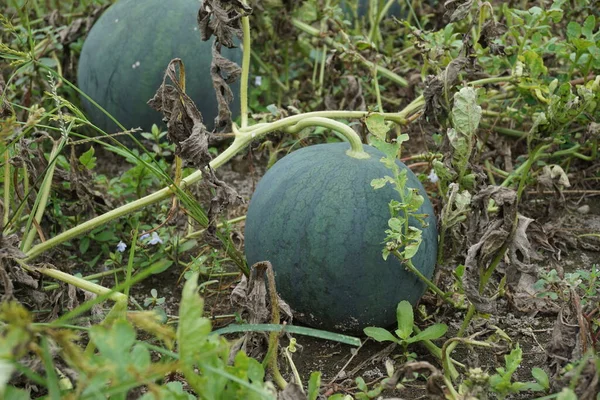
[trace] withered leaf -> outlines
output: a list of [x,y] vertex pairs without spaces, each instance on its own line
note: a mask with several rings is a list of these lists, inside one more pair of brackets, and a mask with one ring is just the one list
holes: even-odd
[[474,0],[448,0],[443,4],[447,11],[443,16],[449,18],[449,22],[454,22],[460,20],[465,19],[469,13],[473,5]]
[[[147,102],[154,109],[162,113],[167,126],[168,134],[168,140],[176,145],[176,154],[184,160],[199,169],[208,165],[212,158],[208,151],[209,133],[203,123],[202,116],[193,101],[183,90],[182,86],[185,81],[185,68],[181,59],[176,58],[170,61],[161,84],[153,98]],[[168,77],[174,85],[166,84]],[[182,82],[180,82],[178,68],[182,76]]]
[[294,382],[288,384],[284,390],[278,393],[277,398],[279,400],[306,400],[306,395],[298,384]]
[[346,76],[347,81],[347,85],[344,90],[345,104],[347,105],[344,107],[350,110],[363,111],[367,110],[366,109],[366,104],[364,96],[362,91],[362,87],[359,79],[353,75],[349,75],[351,76]]
[[[465,262],[465,273],[463,277],[463,283],[467,297],[480,312],[489,313],[495,311],[495,305],[490,299],[483,296],[479,291],[480,271],[489,268],[490,264],[497,256],[497,252],[503,249],[508,249],[515,229],[514,225],[517,217],[517,196],[514,190],[498,186],[488,186],[474,196],[471,205],[473,212],[470,217],[470,226],[469,236],[474,244],[469,248]],[[491,221],[488,211],[489,200],[493,200],[498,209],[497,213]]]
[[231,117],[232,113],[229,107],[234,98],[233,93],[229,85],[235,82],[241,76],[241,68],[234,62],[224,57],[220,53],[220,45],[215,42],[212,48],[211,77],[215,91],[218,105],[218,114],[214,122],[215,130],[231,130]]
[[252,8],[240,0],[205,0],[199,10],[197,18],[203,40],[206,41],[212,36],[216,36],[218,42],[229,48],[235,47],[234,41],[234,37],[242,38],[241,17],[252,14]]
[[502,35],[507,31],[507,27],[505,25],[498,23],[493,19],[488,19],[482,27],[478,43],[483,47],[489,48],[492,54],[501,55],[505,55],[504,48],[505,46],[494,41],[498,38]]
[[[268,261],[257,263],[251,266],[249,280],[243,275],[240,282],[234,289],[229,299],[233,305],[239,307],[241,315],[251,324],[272,323],[272,306],[268,290],[277,292],[275,287],[267,289],[267,274],[273,274],[272,267]],[[242,349],[249,355],[254,356],[265,353],[268,345],[268,337],[266,333],[262,332],[247,332],[234,351]],[[290,307],[277,295],[277,306],[287,321],[291,322],[293,317]],[[230,354],[230,358],[236,354],[232,351]]]
[[461,71],[465,70],[469,62],[468,57],[460,56],[449,63],[445,70],[435,77],[431,75],[427,77],[423,94],[425,100],[424,115],[435,120],[440,116],[445,115],[449,106],[444,99],[452,97],[447,95],[450,91],[458,82],[458,77]]

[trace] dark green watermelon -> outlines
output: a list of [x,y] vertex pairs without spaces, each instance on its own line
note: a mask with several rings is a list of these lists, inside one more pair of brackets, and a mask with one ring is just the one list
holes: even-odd
[[[346,143],[312,145],[292,153],[277,162],[259,182],[250,203],[245,227],[245,252],[249,265],[266,260],[272,262],[278,291],[283,299],[292,307],[298,320],[311,326],[334,331],[359,332],[366,326],[389,326],[395,322],[397,304],[404,299],[415,305],[424,292],[426,286],[391,255],[386,261],[381,257],[390,214],[388,205],[391,199],[400,200],[398,193],[389,185],[375,191],[371,186],[371,180],[392,174],[379,160],[385,155],[373,147],[363,146],[371,158],[359,159],[348,156],[345,152],[351,147]],[[421,184],[413,173],[408,169],[408,186],[419,190],[426,200],[418,212],[427,214],[428,227],[423,230],[423,242],[412,263],[427,277],[432,277],[437,255],[437,230],[433,208]],[[402,169],[407,167],[398,161]]]
[[[201,3],[196,0],[119,0],[107,10],[94,25],[84,43],[78,67],[78,87],[105,109],[127,128],[141,127],[145,131],[149,131],[153,123],[162,125],[162,115],[148,106],[147,101],[152,98],[163,80],[164,71],[172,58],[182,58],[186,72],[186,90],[202,113],[205,125],[211,130],[218,112],[218,108],[210,74],[212,40],[202,42],[196,18]],[[107,132],[114,132],[119,129],[105,114],[86,100],[82,99],[84,110],[92,122]],[[224,56],[240,64],[242,56],[241,49],[223,49]],[[239,112],[239,100],[231,105],[233,113]],[[239,88],[239,81],[233,89],[236,99]]]

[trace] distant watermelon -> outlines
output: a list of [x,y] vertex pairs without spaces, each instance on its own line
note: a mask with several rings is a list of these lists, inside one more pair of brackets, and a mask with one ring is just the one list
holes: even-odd
[[[172,58],[180,58],[184,61],[186,76],[186,91],[192,98],[203,115],[204,124],[211,130],[218,112],[217,102],[210,74],[212,40],[202,42],[196,18],[201,3],[196,0],[119,0],[104,13],[92,28],[84,44],[79,62],[78,77],[79,88],[105,109],[127,128],[141,127],[145,131],[149,131],[154,123],[163,125],[161,114],[148,106],[147,101],[152,98],[162,82],[165,69]],[[103,112],[86,100],[82,99],[84,110],[94,124],[110,133],[118,131],[117,127]],[[222,54],[240,65],[242,56],[241,49],[223,49]],[[239,100],[231,105],[234,115],[238,110]],[[239,88],[239,81],[233,89],[236,99]]]

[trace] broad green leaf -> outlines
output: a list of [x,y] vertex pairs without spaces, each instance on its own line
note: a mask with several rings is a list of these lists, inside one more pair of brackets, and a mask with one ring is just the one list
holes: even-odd
[[2,398],[13,400],[30,400],[31,397],[27,391],[10,386],[9,385],[4,393],[0,392],[0,396],[3,396],[1,395],[7,396]]
[[385,329],[376,327],[368,327],[363,330],[366,335],[370,337],[379,342],[389,341],[393,342],[397,342],[397,338],[391,333]]
[[452,119],[454,128],[461,134],[470,137],[474,134],[478,127],[481,117],[482,111],[481,107],[477,104],[477,93],[472,87],[464,87],[459,92],[454,95],[454,102],[452,110]]
[[316,400],[318,397],[321,384],[321,372],[319,371],[315,371],[311,373],[308,384],[308,400]]
[[523,53],[523,59],[526,65],[530,72],[530,74],[533,79],[537,79],[539,76],[547,73],[547,68],[544,64],[542,57],[539,54],[532,50],[528,50]]
[[594,40],[594,34],[593,32],[596,26],[596,19],[594,15],[589,15],[584,22],[582,29],[582,34],[589,40]]
[[410,337],[413,332],[414,317],[412,305],[408,301],[404,300],[398,304],[396,313],[398,326],[396,333],[401,339],[406,340]]
[[437,339],[441,337],[446,333],[448,328],[446,324],[435,324],[428,327],[417,334],[408,339],[409,343],[412,343],[425,340],[433,340]]
[[573,21],[572,21],[568,23],[567,28],[567,36],[570,40],[581,37],[581,27],[577,22]]
[[558,400],[578,400],[577,396],[573,390],[569,388],[563,388],[556,398]]
[[549,378],[546,372],[542,369],[538,367],[534,367],[531,371],[532,375],[538,384],[540,384],[544,389],[548,389],[550,386],[549,382]]

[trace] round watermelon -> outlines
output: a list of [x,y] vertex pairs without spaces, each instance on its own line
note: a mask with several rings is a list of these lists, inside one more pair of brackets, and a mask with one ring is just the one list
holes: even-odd
[[[77,78],[79,88],[89,96],[127,128],[139,127],[148,132],[153,124],[163,125],[161,114],[148,106],[147,101],[153,97],[163,80],[164,73],[170,61],[175,58],[181,58],[185,66],[186,78],[186,90],[202,114],[205,125],[211,130],[219,110],[210,74],[212,55],[212,40],[202,41],[197,22],[197,15],[201,3],[196,0],[119,0],[104,12],[87,35],[80,58]],[[82,97],[83,107],[91,122],[109,133],[118,131],[117,126],[103,112]],[[241,49],[222,49],[222,55],[240,64],[242,56]],[[232,112],[238,111],[239,101],[231,104]],[[239,81],[233,89],[236,99],[239,91]]]
[[[313,327],[342,332],[362,332],[363,327],[374,326],[386,327],[395,323],[397,303],[405,299],[414,305],[424,293],[425,285],[397,259],[391,255],[385,261],[382,256],[390,216],[389,203],[392,199],[400,201],[399,193],[390,185],[376,190],[370,185],[373,179],[391,175],[391,171],[379,160],[385,155],[373,147],[363,146],[370,157],[365,159],[354,158],[346,154],[350,146],[346,143],[312,145],[287,155],[273,165],[259,182],[250,202],[245,226],[245,252],[249,265],[266,260],[272,262],[278,292],[294,311],[298,320]],[[425,199],[418,212],[428,215],[422,234],[422,243],[412,262],[429,279],[433,274],[437,252],[437,230],[433,207],[417,177],[407,169],[408,187],[417,189]],[[421,228],[417,221],[411,219],[410,224]],[[398,161],[399,168],[408,169],[405,165]]]

